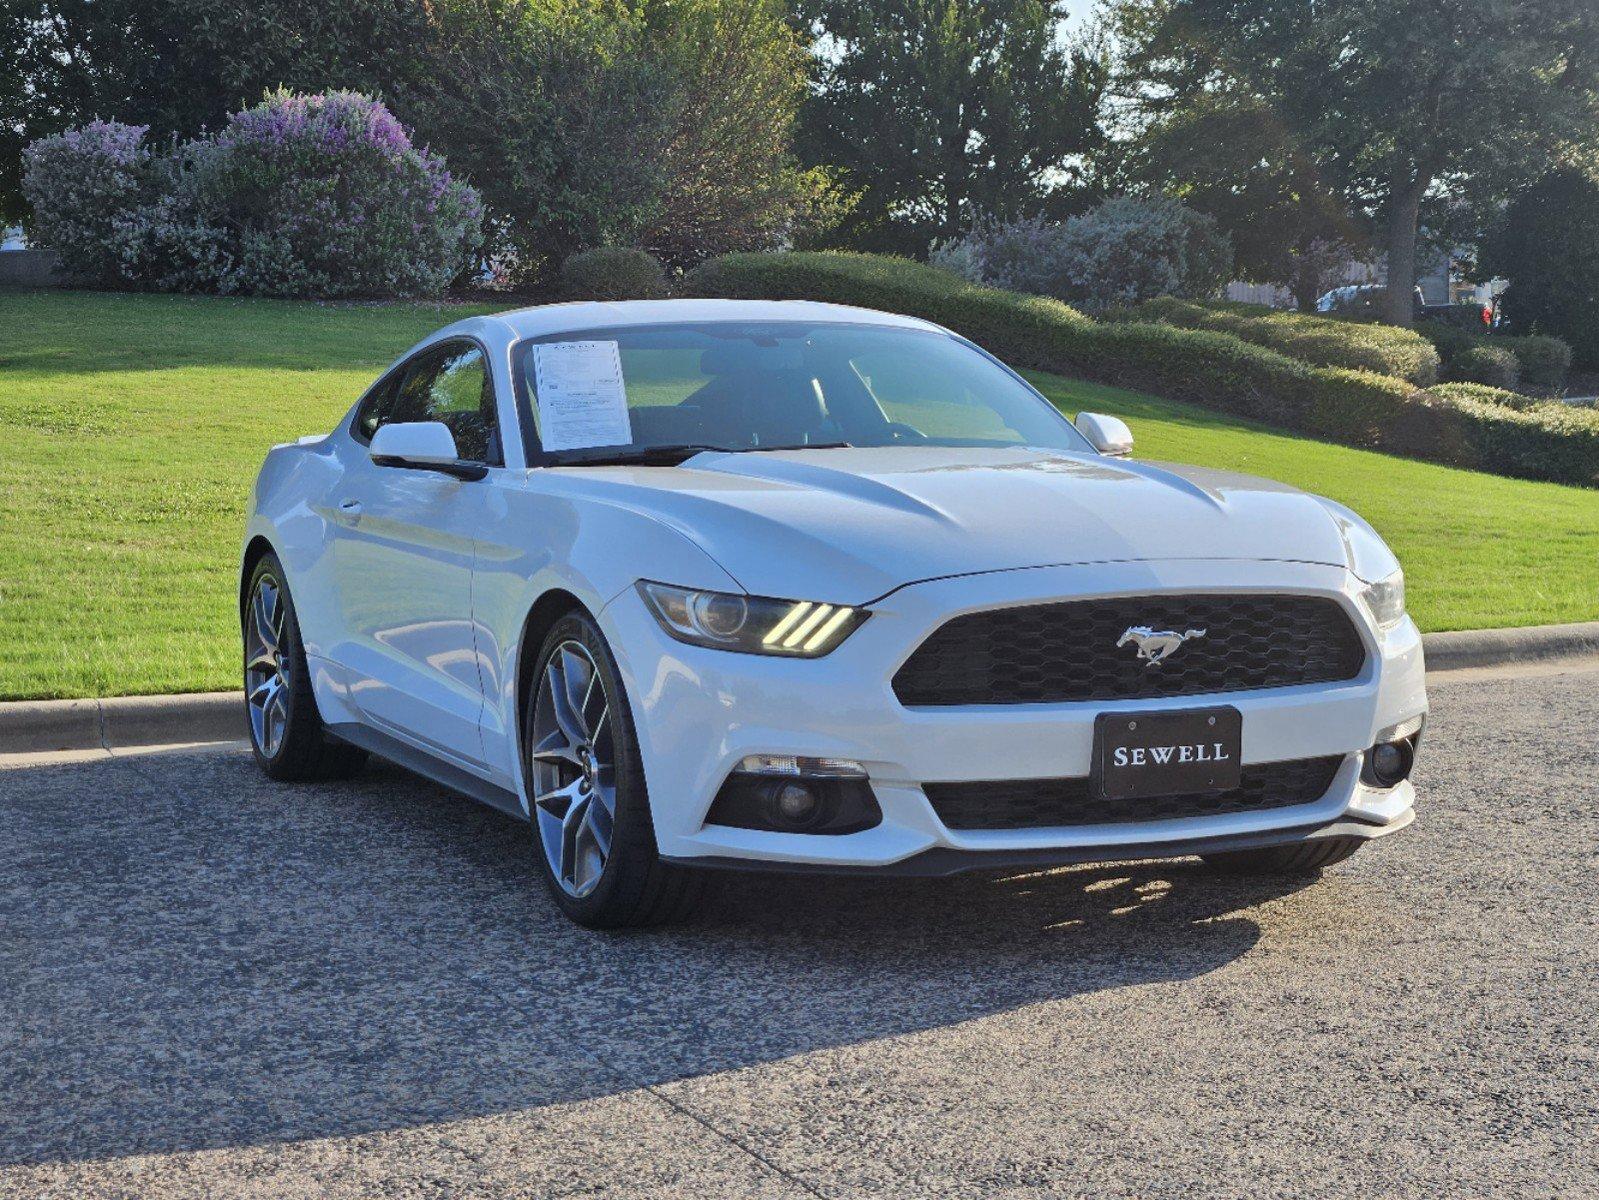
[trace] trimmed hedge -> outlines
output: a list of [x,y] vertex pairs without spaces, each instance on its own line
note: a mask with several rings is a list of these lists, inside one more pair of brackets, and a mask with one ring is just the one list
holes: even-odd
[[901,259],[852,253],[733,254],[708,261],[685,278],[686,294],[711,297],[818,300],[895,311],[941,324],[1018,367],[1035,368],[1137,389],[1297,430],[1333,441],[1469,468],[1587,486],[1599,486],[1599,413],[1548,405],[1522,412],[1477,398],[1423,391],[1401,379],[1372,372],[1316,367],[1229,334],[1128,321],[1096,322],[1060,301],[985,288],[933,267]]
[[[1501,387],[1529,389],[1540,393],[1557,394],[1563,389],[1572,360],[1572,348],[1560,338],[1542,335],[1511,336],[1468,331],[1449,324],[1428,320],[1417,325],[1417,332],[1434,344],[1443,359],[1445,380],[1483,383]],[[1516,377],[1508,383],[1503,382],[1503,366],[1489,367],[1489,362],[1502,363],[1506,354],[1514,357]],[[1497,372],[1501,378],[1486,377]]]
[[1118,319],[1159,322],[1186,328],[1223,332],[1318,366],[1372,371],[1401,378],[1424,387],[1437,381],[1440,362],[1439,352],[1424,338],[1413,331],[1385,325],[1368,324],[1273,310],[1254,305],[1192,302],[1164,296],[1114,315]]
[[1519,359],[1511,350],[1502,346],[1483,344],[1471,344],[1452,356],[1446,368],[1448,381],[1477,384],[1514,392],[1522,380]]
[[1502,346],[1514,353],[1520,365],[1521,385],[1556,391],[1563,390],[1574,353],[1569,344],[1558,337],[1539,335],[1514,336],[1495,335],[1485,339],[1492,345]]
[[1521,411],[1529,411],[1551,404],[1549,400],[1502,388],[1469,381],[1452,381],[1436,385],[1429,391],[1431,395],[1454,400],[1467,400],[1479,403],[1487,403]]
[[669,294],[669,286],[665,271],[659,260],[640,248],[602,247],[568,256],[560,268],[562,290],[569,299],[580,300],[613,301],[662,298]]

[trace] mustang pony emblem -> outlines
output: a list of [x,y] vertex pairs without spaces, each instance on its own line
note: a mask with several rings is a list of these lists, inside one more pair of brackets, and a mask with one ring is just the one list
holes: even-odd
[[1204,637],[1207,631],[1203,629],[1190,629],[1181,633],[1173,631],[1158,631],[1148,626],[1135,626],[1127,629],[1116,644],[1118,649],[1133,641],[1138,647],[1137,659],[1147,660],[1147,665],[1154,666],[1168,657],[1186,641]]

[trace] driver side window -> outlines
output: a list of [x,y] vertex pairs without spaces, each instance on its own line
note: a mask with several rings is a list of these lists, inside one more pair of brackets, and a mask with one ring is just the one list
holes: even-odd
[[354,423],[358,435],[368,440],[384,423],[438,421],[450,427],[461,458],[502,466],[497,416],[493,387],[481,349],[474,342],[447,342],[420,354],[370,395]]

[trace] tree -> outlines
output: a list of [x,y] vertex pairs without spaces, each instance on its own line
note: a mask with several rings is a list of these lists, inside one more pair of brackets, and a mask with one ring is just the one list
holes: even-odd
[[1505,277],[1510,283],[1501,300],[1502,310],[1513,332],[1554,335],[1570,343],[1576,365],[1599,370],[1599,179],[1591,172],[1575,166],[1551,171],[1515,198],[1504,214],[1501,224],[1484,242],[1478,273]]
[[660,206],[640,237],[641,243],[672,265],[689,266],[720,253],[766,247],[804,230],[830,198],[832,186],[825,168],[802,170],[793,153],[794,131],[806,88],[807,54],[800,38],[789,26],[780,0],[653,0],[644,9],[651,43],[674,80],[670,115],[659,160]]
[[0,0],[0,219],[16,220],[26,211],[21,194],[21,154],[31,141],[103,118],[162,130],[196,131],[207,117],[221,117],[220,80],[202,59],[176,77],[171,65],[184,62],[184,47],[192,41],[194,13],[185,5],[145,4],[137,0]]
[[799,41],[770,0],[429,0],[162,0],[0,0],[0,35],[15,33],[0,64],[14,69],[0,84],[0,206],[18,211],[16,164],[27,141],[101,117],[151,127],[151,138],[196,135],[279,85],[307,93],[346,88],[376,96],[480,190],[489,209],[493,249],[513,250],[523,275],[547,280],[566,255],[589,247],[647,241],[674,259],[770,244],[795,230],[818,192],[818,179],[798,169],[792,155],[793,127],[805,87]]
[[1075,160],[1100,144],[1097,119],[1106,73],[1103,62],[1087,48],[1062,43],[1059,6],[1046,0],[803,0],[800,18],[814,39],[813,91],[802,115],[801,155],[808,163],[836,165],[856,202],[839,227],[838,240],[856,247],[922,255],[932,241],[957,236],[980,215],[1002,218],[1033,213],[1057,203],[1080,175]]
[[1325,185],[1318,169],[1285,136],[1281,126],[1257,99],[1237,90],[1201,96],[1144,127],[1128,146],[1121,169],[1128,183],[1175,197],[1214,219],[1234,244],[1236,277],[1252,282],[1286,287],[1300,311],[1314,311],[1318,298],[1339,281],[1348,262],[1371,252],[1366,229]]
[[568,255],[601,245],[632,245],[660,210],[660,166],[667,144],[677,87],[670,70],[653,51],[647,30],[636,13],[604,1],[434,0],[424,38],[400,58],[405,66],[389,72],[383,88],[396,112],[415,123],[418,139],[438,148],[476,185],[499,228],[498,249],[512,251],[512,277],[517,283],[548,284]]
[[1593,138],[1599,114],[1599,7],[1587,0],[1292,0],[1114,0],[1118,27],[1132,37],[1125,60],[1139,87],[1131,100],[1148,125],[1159,125],[1237,89],[1278,123],[1287,152],[1314,166],[1321,187],[1371,222],[1387,255],[1390,284],[1385,316],[1395,324],[1410,325],[1421,210],[1428,197],[1460,200],[1501,193],[1563,143]]
[[1233,247],[1214,219],[1167,197],[1114,197],[1063,222],[1048,222],[1036,217],[1003,222],[983,219],[963,238],[934,247],[929,262],[976,281],[1007,290],[1054,296],[1093,314],[1163,296],[1210,298],[1217,294],[1233,272]]

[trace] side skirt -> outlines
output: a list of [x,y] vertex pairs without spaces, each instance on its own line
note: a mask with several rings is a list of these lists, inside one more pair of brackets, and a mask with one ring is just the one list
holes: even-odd
[[355,722],[326,725],[327,732],[340,740],[364,750],[522,821],[528,820],[514,791],[501,787],[366,725]]

